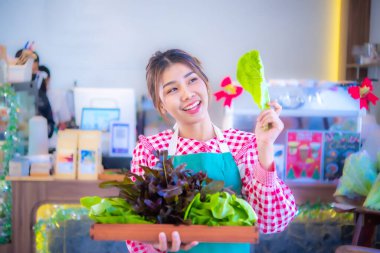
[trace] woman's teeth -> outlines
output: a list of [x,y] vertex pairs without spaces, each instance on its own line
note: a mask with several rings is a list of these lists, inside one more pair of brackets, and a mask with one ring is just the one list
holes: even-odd
[[198,101],[194,103],[189,105],[190,106],[188,106],[184,108],[182,109],[186,111],[187,111],[192,109],[196,107],[200,104],[200,101]]

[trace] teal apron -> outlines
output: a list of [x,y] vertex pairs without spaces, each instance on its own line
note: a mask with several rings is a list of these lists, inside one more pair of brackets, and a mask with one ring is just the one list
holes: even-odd
[[[174,156],[174,167],[184,163],[188,164],[186,168],[193,170],[195,173],[201,171],[207,173],[208,177],[217,180],[223,180],[225,183],[225,187],[229,187],[240,195],[241,193],[241,180],[239,170],[229,149],[225,142],[221,142],[224,138],[222,132],[214,125],[214,129],[222,153],[204,153],[181,155],[175,156],[178,137],[178,128],[175,128],[175,131],[170,141],[168,152],[169,156]],[[250,244],[240,243],[200,243],[188,251],[181,251],[179,252],[213,253],[220,252],[239,253],[250,252]]]

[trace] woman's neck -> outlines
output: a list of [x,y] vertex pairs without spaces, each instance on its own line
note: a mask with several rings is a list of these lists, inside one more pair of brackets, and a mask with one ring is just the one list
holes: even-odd
[[211,120],[204,120],[206,121],[200,123],[188,125],[179,125],[179,136],[184,137],[182,138],[194,139],[200,141],[206,141],[211,139],[215,137],[215,132]]

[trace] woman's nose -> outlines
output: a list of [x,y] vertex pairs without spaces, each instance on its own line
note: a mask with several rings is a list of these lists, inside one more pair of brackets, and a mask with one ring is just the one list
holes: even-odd
[[189,100],[190,99],[194,96],[194,92],[190,89],[188,87],[184,87],[182,90],[181,97],[183,101]]

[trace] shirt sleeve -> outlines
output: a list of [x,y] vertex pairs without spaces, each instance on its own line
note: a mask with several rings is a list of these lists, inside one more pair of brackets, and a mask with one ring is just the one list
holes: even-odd
[[249,145],[239,161],[239,168],[242,164],[244,167],[244,175],[242,175],[242,194],[251,205],[258,216],[258,225],[261,232],[266,233],[274,233],[283,231],[294,217],[297,211],[297,209],[294,197],[290,189],[277,176],[276,171],[267,171],[259,164],[255,138]]
[[[139,136],[139,142],[133,151],[133,155],[131,167],[131,172],[139,175],[143,175],[143,171],[140,167],[140,165],[148,166],[152,166],[153,163],[155,163],[155,158],[153,154],[152,155],[153,148],[146,140],[145,136]],[[152,253],[163,252],[156,249],[152,245],[138,242],[129,240],[127,240],[126,243],[129,253]]]
[[165,251],[161,251],[157,249],[155,249],[152,245],[148,244],[146,244],[129,240],[127,240],[126,243],[128,250],[131,253],[165,253]]
[[131,166],[131,172],[135,174],[142,175],[143,175],[143,171],[140,166],[141,165],[145,166],[152,167],[156,164],[156,158],[153,154],[154,149],[152,145],[147,141],[146,137],[140,135],[139,140],[139,141],[133,152],[133,156]]

